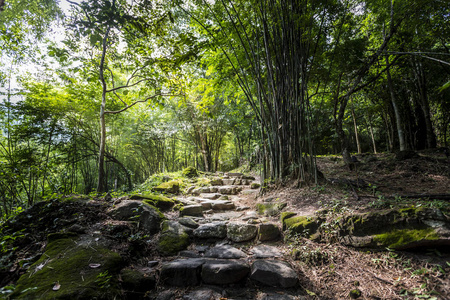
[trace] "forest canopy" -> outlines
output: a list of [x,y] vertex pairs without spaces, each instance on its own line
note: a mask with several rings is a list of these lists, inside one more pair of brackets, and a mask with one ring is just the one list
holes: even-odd
[[252,0],[229,1],[97,0],[75,1],[37,0],[0,0],[0,195],[2,216],[57,194],[131,191],[155,173],[178,171],[190,166],[206,172],[227,171],[242,167],[261,172],[261,182],[293,179],[302,182],[317,182],[320,175],[315,162],[316,155],[339,154],[350,164],[352,153],[418,150],[448,146],[450,139],[450,2],[445,0],[362,1],[356,0],[290,1]]

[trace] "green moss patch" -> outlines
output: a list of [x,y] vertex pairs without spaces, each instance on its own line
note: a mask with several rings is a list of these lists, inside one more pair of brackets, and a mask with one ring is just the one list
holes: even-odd
[[311,235],[316,232],[319,226],[318,219],[314,217],[300,216],[296,217],[293,217],[285,219],[284,220],[283,224],[283,228],[291,230],[292,232],[299,233],[306,233],[310,235]]
[[159,192],[175,194],[179,193],[180,189],[180,182],[175,180],[173,180],[171,181],[162,183],[154,188],[153,190]]
[[187,233],[183,232],[178,233],[171,231],[166,231],[160,235],[157,246],[158,251],[163,255],[176,255],[180,251],[186,249],[189,245],[189,237]]
[[281,211],[281,210],[287,206],[287,204],[285,203],[257,203],[256,206],[257,211],[260,215],[273,216],[278,215]]
[[[44,254],[39,260],[30,267],[29,271],[18,279],[16,290],[11,297],[15,299],[106,299],[121,298],[121,293],[117,279],[117,275],[121,268],[123,263],[122,259],[120,255],[96,244],[93,239],[91,243],[80,243],[76,237],[72,235],[54,235],[49,237],[49,241]],[[58,289],[54,288],[56,283],[61,287]]]
[[162,210],[167,210],[171,209],[174,205],[178,203],[178,201],[174,200],[171,199],[162,195],[145,194],[140,196],[143,200],[143,202],[150,205]]
[[284,226],[284,220],[292,217],[296,215],[296,213],[294,212],[282,212],[280,216],[281,222]]
[[406,247],[410,244],[416,242],[426,240],[435,240],[439,238],[439,236],[431,226],[430,228],[420,229],[408,229],[394,230],[386,233],[380,234],[374,236],[374,241],[383,246],[393,249],[401,249]]
[[198,177],[198,173],[196,168],[191,166],[186,168],[182,171],[182,175],[185,177],[190,178]]

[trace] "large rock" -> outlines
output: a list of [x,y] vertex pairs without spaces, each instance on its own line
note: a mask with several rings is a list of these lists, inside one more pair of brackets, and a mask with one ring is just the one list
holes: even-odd
[[266,285],[271,286],[287,288],[296,286],[298,279],[297,274],[288,263],[283,261],[267,260],[256,260],[252,265],[250,279]]
[[[113,244],[101,239],[96,241],[94,237],[86,235],[79,237],[73,234],[53,234],[48,237],[49,241],[41,258],[30,267],[26,273],[19,278],[14,292],[11,296],[12,299],[106,299],[123,298],[117,277],[123,266],[123,261],[120,255],[108,249]],[[99,281],[106,272],[110,276],[107,282]],[[52,290],[57,282],[60,289]]]
[[235,195],[240,191],[234,186],[223,186],[218,188],[218,192],[221,194],[230,195]]
[[234,242],[242,242],[251,240],[255,238],[257,234],[258,228],[257,226],[249,224],[239,223],[229,223],[227,226],[227,237]]
[[277,202],[275,203],[258,203],[256,204],[256,208],[259,214],[261,215],[270,216],[274,216],[280,214],[281,210],[285,208],[288,204],[284,202]]
[[282,221],[283,229],[288,230],[294,233],[302,234],[308,237],[313,237],[316,233],[322,221],[323,220],[319,218],[314,216],[298,216],[282,215]]
[[114,208],[107,213],[114,219],[120,220],[135,221],[139,221],[140,228],[145,231],[151,233],[155,233],[159,231],[161,222],[164,218],[164,215],[155,207],[140,201],[132,200],[123,200]]
[[158,209],[165,210],[171,209],[176,203],[179,203],[179,201],[171,199],[162,195],[144,194],[135,194],[130,197],[131,200],[138,200],[142,199],[143,201],[144,202],[150,205],[157,207]]
[[243,258],[247,256],[244,252],[236,248],[229,245],[223,245],[219,246],[216,246],[212,248],[207,250],[205,254],[205,257],[213,258],[228,259],[236,259]]
[[245,278],[250,271],[250,267],[244,262],[240,261],[218,260],[211,260],[213,261],[208,261],[203,265],[201,274],[203,282],[207,284],[224,285],[238,282]]
[[199,195],[201,196],[200,197],[204,199],[213,200],[217,199],[221,197],[221,194],[217,193],[203,193]]
[[357,247],[370,247],[389,248],[399,250],[421,247],[450,246],[450,219],[437,209],[410,207],[409,208],[388,210],[369,213],[357,214],[352,215],[342,218],[340,224],[342,229],[340,233],[341,241],[345,244]]
[[185,206],[180,209],[180,216],[202,216],[203,214],[203,209],[202,205],[187,205],[189,206]]
[[210,184],[213,186],[219,186],[224,185],[224,183],[222,179],[220,178],[214,178],[210,180]]
[[179,193],[180,189],[179,182],[177,181],[168,181],[170,182],[165,182],[161,184],[154,188],[152,189],[155,191],[159,192],[175,194]]
[[278,239],[280,236],[280,231],[277,225],[273,223],[264,223],[259,225],[258,236],[258,240],[263,241],[269,241]]
[[277,247],[268,245],[261,244],[261,245],[254,246],[250,251],[256,259],[257,258],[270,258],[281,257],[284,255],[283,254]]
[[140,295],[145,293],[147,291],[151,290],[155,287],[156,283],[156,277],[155,270],[150,268],[126,268],[121,271],[120,275],[122,282],[121,286],[124,290],[126,298],[129,299],[139,299]]
[[190,228],[195,229],[199,227],[199,225],[196,221],[189,217],[183,217],[178,220],[178,221],[180,224]]
[[[220,292],[209,287],[201,287],[199,288],[194,290],[184,295],[182,299],[185,300],[206,300],[219,299],[223,298]],[[167,300],[170,300],[175,298],[171,298]]]
[[160,278],[163,284],[174,286],[195,286],[200,284],[201,280],[201,274],[202,266],[205,262],[205,259],[199,258],[194,258],[190,259],[185,259],[177,260],[163,264],[161,269]]
[[162,225],[162,232],[158,239],[157,246],[158,251],[163,255],[176,255],[180,251],[186,249],[190,243],[189,234],[192,234],[193,229],[184,226],[175,221],[164,221]]
[[235,209],[235,205],[233,202],[225,200],[213,200],[215,201],[211,203],[213,211],[214,210],[231,210]]
[[194,231],[194,236],[198,238],[216,238],[221,239],[226,237],[227,233],[226,224],[222,222],[216,222],[214,223],[210,223],[201,225],[196,229]]
[[232,179],[223,179],[223,185],[232,185],[234,184],[236,179],[234,178],[230,178]]

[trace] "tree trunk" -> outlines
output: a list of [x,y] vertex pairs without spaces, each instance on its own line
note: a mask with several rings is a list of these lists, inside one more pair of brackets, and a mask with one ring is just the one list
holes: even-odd
[[414,70],[416,74],[416,83],[419,93],[419,103],[424,115],[426,127],[426,131],[427,147],[430,148],[436,148],[436,138],[431,120],[431,116],[427,92],[426,76],[425,76],[421,62],[420,61],[414,64]]
[[99,71],[99,75],[102,87],[102,100],[100,110],[100,140],[99,151],[98,172],[97,193],[102,193],[106,191],[105,178],[105,171],[104,166],[106,143],[106,125],[105,121],[106,101],[107,85],[104,76],[105,63],[105,59],[107,48],[107,42],[109,34],[110,27],[108,27],[103,38],[102,49],[102,54]]
[[358,154],[361,154],[361,146],[360,144],[358,130],[356,120],[355,114],[353,108],[352,110],[352,116],[354,125],[355,137],[357,146],[357,150]]
[[394,111],[397,129],[397,131],[399,139],[399,143],[400,151],[403,151],[407,149],[404,132],[402,126],[403,124],[400,112],[400,108],[398,107],[398,103],[396,98],[392,81],[390,73],[389,63],[389,59],[388,56],[385,56],[386,63],[388,67],[386,71],[387,72],[387,76],[388,88],[391,96],[391,100]]

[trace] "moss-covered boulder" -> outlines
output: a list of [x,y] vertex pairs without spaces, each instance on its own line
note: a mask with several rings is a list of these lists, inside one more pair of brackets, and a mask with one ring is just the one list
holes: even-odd
[[191,166],[186,168],[182,171],[182,175],[185,177],[189,178],[193,178],[198,177],[198,173],[196,168]]
[[368,213],[356,214],[344,217],[340,221],[341,235],[341,241],[345,244],[357,247],[369,247],[399,249],[398,250],[425,246],[430,247],[437,246],[450,245],[450,219],[437,209],[431,209],[411,206],[407,208],[386,210]]
[[285,229],[284,226],[284,220],[292,217],[296,215],[296,213],[294,212],[282,212],[280,215],[281,222],[283,225],[283,230]]
[[155,288],[156,282],[156,277],[155,270],[148,268],[135,269],[133,268],[126,268],[121,271],[120,274],[122,281],[122,287],[124,291],[126,299],[143,299],[143,295],[148,291],[150,291]]
[[107,213],[111,216],[111,217],[118,220],[129,221],[134,221],[138,222],[141,229],[149,233],[154,233],[158,232],[160,228],[160,224],[165,217],[157,208],[147,203],[136,200],[123,200]]
[[304,234],[308,236],[311,236],[316,233],[321,223],[320,219],[314,216],[298,216],[296,217],[284,218],[283,221],[283,228],[287,229],[294,233]]
[[180,191],[180,182],[175,180],[171,180],[173,181],[164,182],[157,186],[153,188],[154,191],[159,192],[173,194],[178,194]]
[[168,210],[172,208],[177,204],[179,203],[179,201],[171,199],[162,195],[158,194],[159,195],[149,194],[138,194],[130,196],[130,199],[135,200],[143,200],[143,202],[158,208],[158,209],[163,210]]
[[251,184],[251,189],[256,189],[260,188],[261,185],[258,183],[254,182],[252,183]]
[[73,234],[54,234],[49,236],[49,241],[44,253],[38,261],[31,266],[27,273],[21,276],[14,292],[11,296],[12,299],[105,299],[123,298],[117,277],[123,265],[123,261],[120,255],[108,249],[108,245],[95,240],[89,236],[79,237]]
[[193,229],[184,226],[175,221],[165,221],[162,225],[162,232],[158,240],[157,247],[158,251],[163,255],[176,255],[179,251],[184,250],[189,246],[190,240],[189,233],[192,234]]
[[257,212],[261,215],[270,216],[274,216],[280,214],[281,210],[285,208],[287,205],[287,203],[281,202],[277,203],[258,203],[256,204],[256,208]]

